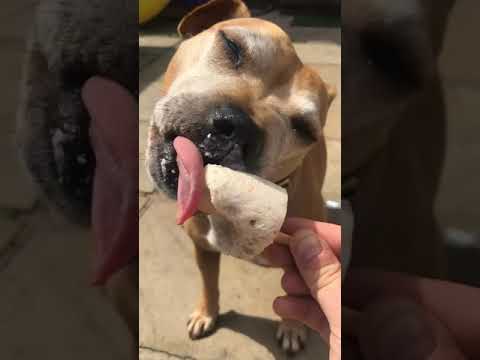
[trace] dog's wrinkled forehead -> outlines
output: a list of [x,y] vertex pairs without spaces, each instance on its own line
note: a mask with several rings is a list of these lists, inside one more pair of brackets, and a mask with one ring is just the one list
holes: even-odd
[[[165,73],[160,100],[155,107],[153,120],[161,131],[166,127],[172,126],[172,122],[180,124],[179,114],[188,112],[200,115],[200,110],[223,103],[235,104],[245,110],[257,125],[265,129],[270,126],[278,127],[279,122],[286,123],[291,119],[299,119],[310,128],[309,133],[319,134],[326,118],[326,113],[335,93],[334,89],[326,84],[316,71],[301,62],[288,35],[276,25],[270,22],[255,18],[238,18],[219,22],[183,42],[178,48]],[[190,125],[195,121],[190,115]],[[176,116],[168,116],[174,112]]]
[[165,74],[164,87],[164,92],[189,91],[206,91],[210,88],[219,88],[225,91],[230,87],[239,85],[238,81],[232,83],[230,78],[235,77],[240,81],[249,82],[250,87],[255,87],[260,91],[276,87],[292,78],[295,72],[301,67],[301,63],[297,56],[289,38],[282,30],[272,23],[257,19],[244,18],[228,20],[218,23],[205,31],[183,42],[180,46]]

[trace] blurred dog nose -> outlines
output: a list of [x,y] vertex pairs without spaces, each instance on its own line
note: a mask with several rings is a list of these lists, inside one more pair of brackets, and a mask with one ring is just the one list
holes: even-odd
[[209,122],[215,133],[231,138],[240,144],[247,143],[251,136],[256,137],[260,131],[248,114],[240,108],[234,105],[228,104],[222,104],[222,105],[214,107],[209,114]]
[[[264,141],[264,132],[241,107],[228,103],[213,106],[209,111],[207,117],[209,130],[211,133],[205,143],[205,150],[211,153],[218,153],[218,151],[210,150],[220,148],[226,150],[236,146],[242,154],[243,159],[248,163],[254,163],[258,158],[262,150]],[[220,161],[215,159],[211,161]]]

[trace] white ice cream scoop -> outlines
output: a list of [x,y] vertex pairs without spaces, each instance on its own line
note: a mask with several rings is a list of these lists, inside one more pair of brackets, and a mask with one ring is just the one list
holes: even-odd
[[285,219],[287,211],[288,197],[286,190],[279,186],[260,177],[221,166],[208,164],[204,168],[197,147],[186,138],[177,138],[174,143],[176,150],[180,173],[179,177],[178,204],[179,209],[177,218],[181,224],[197,211],[208,214],[215,236],[218,240],[216,245],[222,253],[245,259],[251,259],[260,254],[268,245],[272,244],[279,233]]
[[268,245],[272,244],[279,233],[285,219],[287,211],[288,196],[286,190],[279,186],[255,175],[232,170],[218,165],[206,165],[205,170],[205,176],[206,190],[200,202],[199,209],[204,212],[210,214],[210,218],[219,240],[217,244],[221,251],[230,255],[246,259],[251,259],[261,253]]

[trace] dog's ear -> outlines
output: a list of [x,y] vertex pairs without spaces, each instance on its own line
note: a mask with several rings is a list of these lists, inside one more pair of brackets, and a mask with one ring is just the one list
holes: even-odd
[[215,24],[222,21],[235,18],[251,17],[250,11],[243,1],[239,0],[212,0],[195,8],[181,20],[177,28],[179,35],[184,38],[193,36],[209,28]]

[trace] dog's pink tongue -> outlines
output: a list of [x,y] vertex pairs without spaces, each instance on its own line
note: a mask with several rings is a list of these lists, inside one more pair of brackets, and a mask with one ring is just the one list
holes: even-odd
[[182,224],[192,216],[193,216],[198,209],[198,207],[204,187],[204,172],[203,161],[199,151],[195,144],[188,139],[180,136],[174,139],[174,147],[177,153],[177,162],[179,170],[179,174],[177,196],[177,224]]
[[118,84],[102,78],[94,77],[87,81],[82,90],[82,98],[91,117],[90,137],[96,160],[93,195],[92,212],[92,227],[95,243],[94,277],[93,284],[102,285],[108,280],[110,276],[130,263],[138,256],[138,172],[138,106],[135,100],[128,91]]

